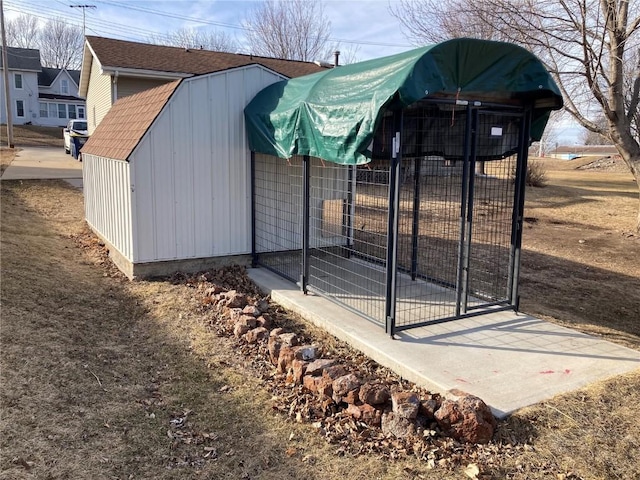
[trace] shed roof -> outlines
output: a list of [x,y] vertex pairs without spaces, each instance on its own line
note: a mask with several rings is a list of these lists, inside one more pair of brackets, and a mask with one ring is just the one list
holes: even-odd
[[562,107],[562,96],[557,86],[541,62],[530,52],[514,44],[470,39],[456,39],[387,57],[379,58],[273,84],[260,91],[245,109],[249,143],[252,150],[284,158],[294,155],[310,155],[341,164],[355,164],[366,163],[370,157],[368,149],[385,109],[401,109],[424,98],[445,97],[456,99],[528,103],[534,106],[532,138],[539,139],[547,122],[549,111]]
[[[38,49],[30,49],[14,47],[6,47],[7,55],[7,61],[9,69],[29,71],[33,71],[37,72],[41,71],[41,66],[40,53]],[[0,69],[3,65],[2,54],[0,56]],[[2,52],[2,47],[0,47],[0,52]]]
[[178,80],[120,99],[112,107],[83,147],[82,153],[126,161],[180,83]]
[[176,47],[147,44],[94,36],[87,36],[86,40],[97,57],[102,67],[125,68],[151,71],[183,73],[195,75],[209,73],[252,64],[260,64],[285,76],[291,78],[318,72],[327,69],[312,62],[297,61],[225,52],[219,52],[201,49],[188,49]]

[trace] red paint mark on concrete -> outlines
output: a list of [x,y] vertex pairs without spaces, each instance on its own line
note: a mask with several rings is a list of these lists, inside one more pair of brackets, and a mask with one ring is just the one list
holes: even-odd
[[566,374],[570,374],[571,372],[571,370],[569,369],[565,369],[564,372]]
[[460,378],[457,378],[454,380],[462,383],[469,383],[464,379]]
[[552,370],[548,370],[544,371],[541,371],[540,374],[551,374],[556,373]]
[[493,373],[496,374],[500,373],[500,371],[498,370],[493,370]]

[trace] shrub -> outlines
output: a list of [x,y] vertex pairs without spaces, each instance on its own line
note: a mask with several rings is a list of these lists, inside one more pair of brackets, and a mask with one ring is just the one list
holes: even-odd
[[[533,160],[529,160],[527,167],[525,182],[527,186],[536,187],[542,187],[546,186],[546,169],[543,163],[539,161]],[[515,182],[516,167],[514,165],[513,170],[513,178]]]

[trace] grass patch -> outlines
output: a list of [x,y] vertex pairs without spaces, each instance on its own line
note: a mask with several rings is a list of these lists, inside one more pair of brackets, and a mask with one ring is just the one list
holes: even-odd
[[[51,127],[31,125],[14,125],[13,130],[14,144],[17,146],[44,146],[63,147],[62,127]],[[3,124],[0,129],[0,143],[5,146],[7,145],[7,126]]]

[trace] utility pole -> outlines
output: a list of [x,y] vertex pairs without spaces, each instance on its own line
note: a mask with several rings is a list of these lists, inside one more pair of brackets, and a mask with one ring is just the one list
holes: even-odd
[[83,36],[86,37],[86,9],[93,9],[98,8],[94,5],[90,5],[84,4],[82,5],[70,5],[71,8],[78,8],[82,9],[83,15]]
[[13,137],[13,130],[12,107],[10,99],[10,93],[7,49],[5,28],[3,0],[0,0],[0,25],[2,45],[2,59],[5,95],[5,102],[7,117],[7,139],[9,148],[14,148]]

